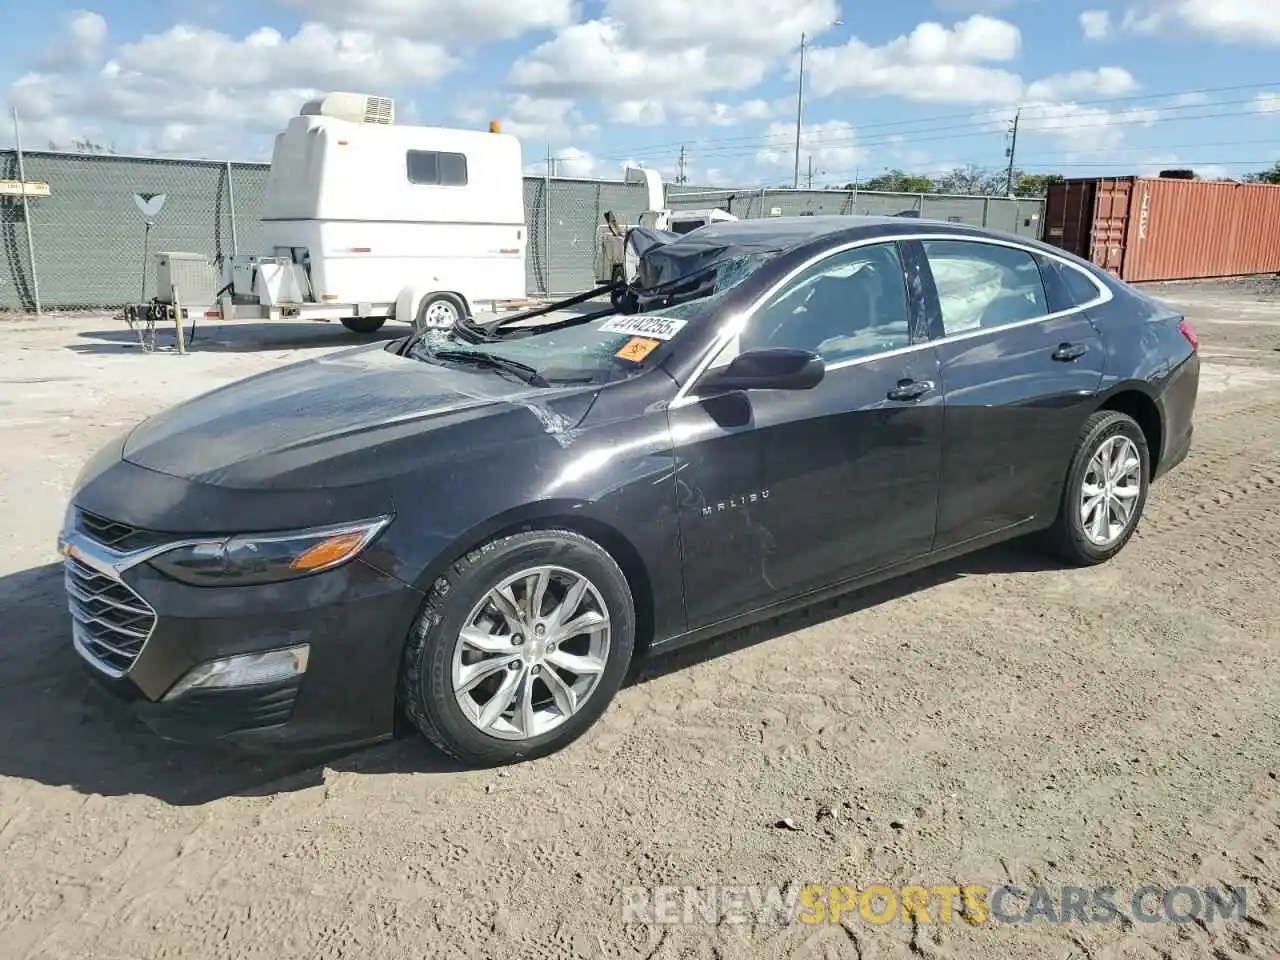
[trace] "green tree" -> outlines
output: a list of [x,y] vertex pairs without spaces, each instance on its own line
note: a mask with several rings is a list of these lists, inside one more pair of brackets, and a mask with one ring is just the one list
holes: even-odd
[[872,191],[912,193],[932,193],[936,189],[932,179],[926,176],[910,174],[898,169],[894,169],[872,178],[861,184],[859,188]]
[[1015,192],[1020,196],[1033,196],[1042,197],[1046,195],[1050,185],[1064,182],[1064,177],[1059,174],[1029,174],[1019,171],[1015,171]]
[[1280,161],[1267,170],[1246,175],[1243,179],[1247,182],[1280,185]]

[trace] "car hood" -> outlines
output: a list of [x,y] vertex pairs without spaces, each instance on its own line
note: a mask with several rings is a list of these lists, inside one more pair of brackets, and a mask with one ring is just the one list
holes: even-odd
[[[125,440],[121,457],[128,462],[163,474],[220,486],[309,488],[351,485],[383,479],[424,461],[423,444],[445,430],[504,436],[511,441],[541,433],[545,439],[565,443],[590,406],[596,388],[533,388],[490,370],[440,366],[398,356],[380,346],[360,347],[260,374],[189,400],[141,423]],[[506,416],[512,423],[500,426],[488,421]],[[430,460],[448,452],[437,443]]]

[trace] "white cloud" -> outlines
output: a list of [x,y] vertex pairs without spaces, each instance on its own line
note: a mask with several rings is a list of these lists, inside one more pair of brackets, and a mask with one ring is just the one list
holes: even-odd
[[107,38],[107,24],[102,16],[94,12],[76,9],[63,18],[61,31],[36,59],[34,65],[37,70],[44,72],[67,72],[98,65],[102,62],[103,52]]
[[1280,93],[1268,91],[1256,94],[1251,105],[1254,112],[1266,114],[1271,114],[1280,113]]
[[1025,97],[1034,100],[1064,100],[1076,97],[1120,97],[1137,89],[1138,85],[1135,79],[1127,70],[1117,67],[1104,67],[1094,70],[1079,70],[1068,73],[1052,75],[1032,83],[1026,88]]
[[596,170],[600,163],[591,153],[571,145],[553,153],[553,171],[556,176],[569,177],[590,177]]
[[552,39],[531,50],[513,64],[508,77],[514,87],[547,96],[591,96],[607,104],[636,100],[638,92],[664,103],[709,92],[745,89],[762,82],[771,67],[798,47],[802,31],[813,37],[829,27],[839,11],[834,0],[741,0],[729,17],[716,4],[690,3],[685,0],[606,0],[603,17],[567,26]]
[[1103,10],[1086,10],[1079,15],[1079,21],[1084,37],[1089,40],[1105,40],[1111,33],[1111,21],[1110,12]]
[[606,104],[606,116],[611,122],[633,126],[656,126],[667,122],[663,101],[655,99],[633,99],[631,100],[621,100]]
[[[1033,102],[1024,105],[1024,114],[1020,129],[1020,137],[1046,136],[1056,141],[1062,149],[1085,155],[1116,150],[1125,140],[1127,132],[1134,127],[1148,126],[1161,118],[1160,110],[1148,107],[1111,110],[1100,107],[1071,103]],[[1020,145],[1026,144],[1026,139],[1020,139]]]
[[1154,32],[1178,25],[1205,36],[1228,42],[1280,45],[1280,4],[1270,0],[1146,0],[1129,9],[1122,23],[1128,29],[1144,32]]
[[[802,178],[806,177],[810,155],[812,156],[816,177],[820,169],[825,175],[839,176],[848,174],[865,159],[866,152],[858,146],[855,128],[845,121],[834,120],[829,122],[809,124],[803,128],[800,143],[800,169]],[[795,126],[785,122],[773,122],[766,128],[761,147],[755,155],[756,163],[764,167],[794,169],[795,159]]]
[[1007,9],[1016,6],[1019,0],[934,0],[934,7],[940,10],[955,13],[989,13]]
[[874,95],[892,95],[911,100],[931,102],[983,102],[1016,100],[1022,91],[1022,80],[1016,73],[984,64],[1011,60],[1020,53],[1021,33],[1012,23],[977,14],[949,29],[935,22],[920,23],[911,33],[874,48],[854,37],[846,45],[814,49],[810,57],[813,94],[820,96],[845,91]]
[[73,17],[63,40],[80,37],[82,50],[99,49],[95,69],[33,70],[10,87],[9,96],[26,123],[41,131],[95,130],[132,128],[131,143],[122,144],[122,150],[207,155],[265,155],[270,144],[264,135],[278,132],[307,99],[331,89],[379,90],[430,84],[458,64],[442,46],[394,37],[382,40],[369,33],[333,29],[318,23],[303,24],[291,37],[263,27],[240,39],[215,31],[182,24],[109,50],[101,49],[106,27],[87,16]]
[[338,31],[319,23],[305,23],[291,38],[270,27],[261,27],[240,40],[216,31],[183,25],[174,26],[163,34],[151,35],[120,47],[116,57],[123,72],[170,78],[195,84],[245,87],[299,86],[379,90],[407,83],[424,84],[434,81],[458,65],[443,46],[395,37],[382,38],[360,31]]
[[435,42],[450,41],[471,45],[491,41],[512,39],[528,31],[559,28],[573,22],[574,0],[358,0],[279,0],[283,6],[298,11],[309,20],[375,32],[383,36]]
[[[564,98],[538,98],[523,94],[517,94],[510,97],[507,111],[500,118],[503,131],[525,140],[536,141],[562,141],[568,139],[591,139],[598,135],[599,129],[597,125],[587,122],[572,100]],[[473,115],[493,116],[488,110],[476,110]]]
[[[684,126],[710,126],[729,127],[743,123],[767,120],[780,112],[778,105],[758,98],[736,103],[697,101],[675,101],[669,105],[670,112],[677,116],[680,124]],[[789,101],[785,106],[786,111],[794,108]]]

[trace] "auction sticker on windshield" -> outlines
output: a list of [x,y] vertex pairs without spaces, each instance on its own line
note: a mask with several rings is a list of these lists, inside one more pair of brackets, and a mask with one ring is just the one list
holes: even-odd
[[641,362],[660,345],[660,341],[638,337],[632,337],[624,346],[615,353],[618,358],[634,362]]
[[627,316],[617,316],[607,321],[600,329],[600,332],[624,334],[660,340],[667,340],[672,338],[686,325],[687,321],[680,319],[661,317]]

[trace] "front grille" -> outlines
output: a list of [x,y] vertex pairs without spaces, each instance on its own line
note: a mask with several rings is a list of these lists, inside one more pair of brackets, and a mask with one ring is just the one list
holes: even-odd
[[76,642],[110,672],[123,675],[133,664],[156,623],[156,612],[127,585],[90,567],[70,555],[64,561],[64,577]]
[[76,527],[93,540],[115,551],[126,553],[155,546],[172,539],[172,535],[142,529],[120,522],[111,520],[83,510],[76,510]]

